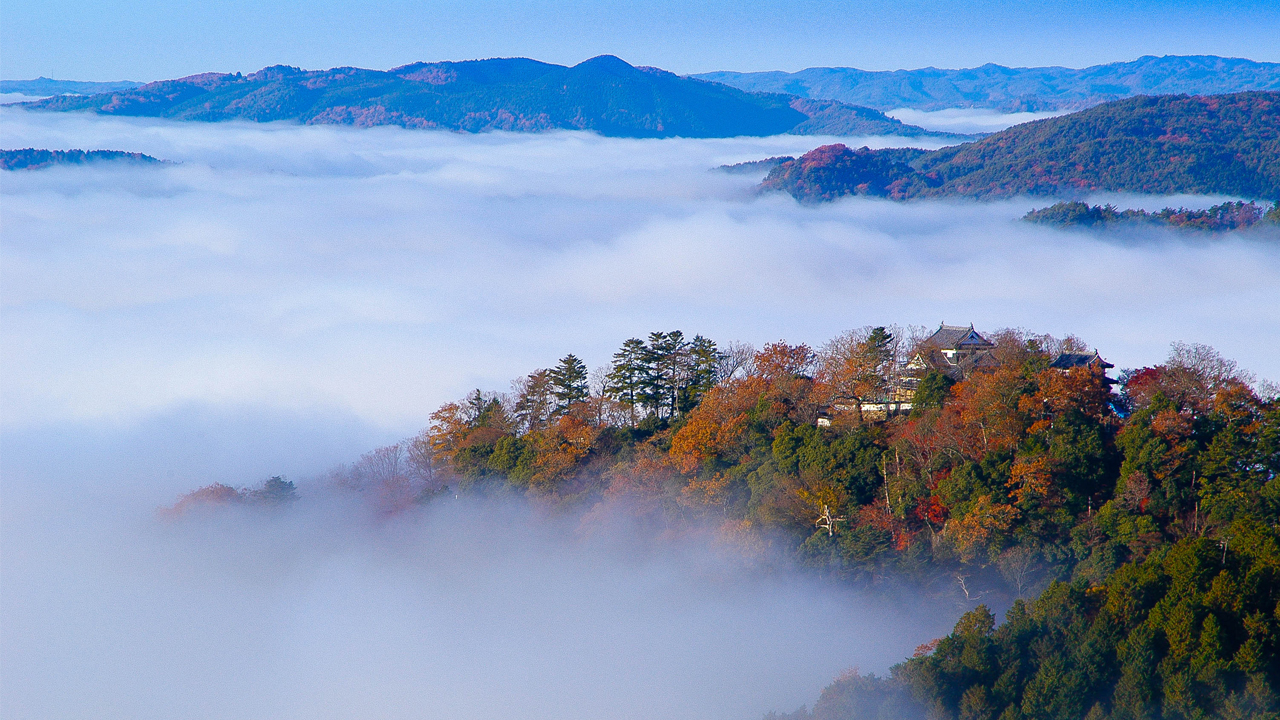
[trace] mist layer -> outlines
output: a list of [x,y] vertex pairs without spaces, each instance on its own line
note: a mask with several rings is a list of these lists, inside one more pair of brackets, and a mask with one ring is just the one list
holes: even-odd
[[184,404],[257,405],[294,410],[331,407],[401,433],[415,431],[434,407],[475,387],[503,389],[510,379],[573,351],[593,366],[605,363],[624,338],[674,327],[720,340],[820,342],[850,327],[880,323],[974,323],[981,328],[1018,326],[1085,339],[1121,368],[1157,361],[1172,341],[1207,342],[1262,376],[1280,376],[1275,349],[1257,341],[1280,323],[1280,244],[1253,237],[1158,233],[1121,238],[1035,227],[1016,221],[1036,200],[981,204],[914,203],[853,199],[818,208],[800,207],[786,197],[752,197],[753,177],[711,172],[719,164],[806,150],[814,139],[614,140],[581,133],[461,135],[418,131],[238,124],[181,124],[5,111],[5,146],[108,148],[142,152],[182,163],[156,170],[102,166],[4,174],[3,181],[3,380],[6,428],[85,420],[144,418]]
[[3,702],[6,718],[469,718],[755,718],[772,709],[795,709],[847,666],[882,670],[917,644],[943,632],[956,610],[890,607],[760,562],[699,535],[655,540],[603,521],[585,525],[533,513],[519,502],[440,499],[428,508],[391,519],[373,518],[353,499],[314,494],[278,512],[228,511],[161,522],[142,501],[145,492],[67,494],[34,488],[9,477],[4,505]]

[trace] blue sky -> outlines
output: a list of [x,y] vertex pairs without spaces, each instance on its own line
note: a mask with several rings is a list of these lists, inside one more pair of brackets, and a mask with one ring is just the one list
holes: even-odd
[[360,4],[335,0],[288,1],[244,0],[196,3],[161,0],[6,0],[0,8],[0,76],[10,80],[43,76],[85,80],[160,79],[204,71],[251,71],[276,62],[312,68],[348,65],[385,69],[414,61],[520,55],[569,64],[604,52],[683,73],[722,69],[757,70],[843,65],[874,69],[975,66],[984,63],[1083,66],[1153,54],[1214,54],[1280,62],[1280,4],[1274,0],[1105,2],[1098,0],[1000,2],[891,0],[765,2],[761,0],[708,0],[696,3],[661,0],[604,1],[534,0],[528,2],[404,0]]

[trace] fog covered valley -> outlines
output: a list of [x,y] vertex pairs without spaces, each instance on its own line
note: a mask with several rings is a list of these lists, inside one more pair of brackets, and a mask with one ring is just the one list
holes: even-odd
[[[852,328],[880,325],[1018,327],[1081,339],[1121,369],[1162,363],[1172,342],[1206,343],[1262,378],[1280,378],[1273,337],[1280,320],[1280,245],[1245,233],[1197,236],[1156,229],[1114,236],[1029,225],[1018,218],[1044,201],[898,203],[857,197],[815,208],[752,191],[759,177],[713,171],[719,165],[805,152],[824,140],[789,136],[719,140],[625,140],[578,133],[466,135],[397,129],[179,123],[0,110],[3,147],[118,148],[175,161],[166,167],[66,166],[3,176],[2,317],[3,620],[2,683],[6,713],[15,717],[748,718],[797,709],[848,667],[883,673],[976,605],[953,588],[950,596],[878,594],[804,568],[769,544],[734,540],[698,517],[675,529],[646,527],[624,503],[583,516],[508,493],[447,492],[393,514],[361,494],[336,490],[333,468],[427,428],[434,410],[475,390],[506,391],[513,380],[573,352],[592,369],[606,366],[624,339],[677,328],[728,343],[820,345]],[[170,517],[156,512],[191,490],[219,482],[239,489],[278,474],[296,482],[299,499],[283,508],[250,503]],[[1221,198],[1097,198],[1154,208]],[[900,138],[841,139],[884,148]]]

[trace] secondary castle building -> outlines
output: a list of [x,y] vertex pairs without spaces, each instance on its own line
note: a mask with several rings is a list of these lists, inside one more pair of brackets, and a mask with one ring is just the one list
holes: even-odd
[[[859,411],[865,419],[880,420],[911,411],[914,395],[921,379],[932,371],[939,372],[957,383],[968,378],[974,373],[995,368],[1000,364],[992,352],[997,347],[972,326],[951,326],[943,322],[932,335],[920,342],[911,358],[888,378],[881,396],[865,400],[856,407],[838,404],[833,405],[820,415],[817,422],[819,426],[831,426],[832,414]],[[1057,354],[1048,366],[1063,373],[1081,367],[1094,368],[1104,373],[1115,366],[1103,360],[1096,350],[1091,353],[1065,352]],[[1115,384],[1115,380],[1107,378],[1108,384]]]

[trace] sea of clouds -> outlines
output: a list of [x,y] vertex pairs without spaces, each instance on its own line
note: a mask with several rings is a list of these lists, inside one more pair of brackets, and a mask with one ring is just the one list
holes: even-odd
[[1003,113],[995,110],[979,108],[952,108],[930,111],[919,110],[910,108],[901,108],[887,111],[886,114],[905,123],[915,125],[934,131],[961,133],[987,133],[998,132],[1014,125],[1061,115],[1070,111]]
[[[1208,343],[1263,377],[1280,378],[1280,241],[1255,232],[1208,237],[1161,231],[1105,235],[1027,225],[1018,218],[1044,200],[900,203],[859,198],[814,207],[752,192],[759,177],[713,171],[722,164],[802,152],[830,139],[790,136],[717,140],[625,140],[578,133],[468,135],[438,132],[240,123],[198,124],[0,109],[0,146],[128,150],[173,161],[163,166],[93,165],[0,174],[0,548],[0,700],[6,717],[665,717],[751,718],[804,703],[845,666],[882,670],[955,619],[956,606],[900,612],[782,571],[760,572],[692,542],[656,552],[578,542],[576,533],[515,507],[448,504],[388,524],[318,496],[307,478],[424,427],[434,407],[477,387],[492,391],[571,352],[600,367],[626,338],[677,328],[721,341],[820,343],[846,329],[871,324],[968,324],[1077,335],[1121,368],[1160,362],[1172,341]],[[313,498],[283,516],[225,516],[163,526],[152,511],[187,490],[216,481],[245,486],[276,473],[296,479]],[[1109,198],[1113,202],[1205,205],[1220,198]],[[900,138],[856,138],[849,145],[896,146]]]
[[583,526],[569,519],[536,514],[520,503],[441,498],[421,511],[380,519],[351,498],[310,493],[290,507],[273,512],[235,509],[167,521],[140,511],[139,493],[61,495],[7,482],[3,512],[4,578],[0,660],[5,718],[255,719],[454,718],[461,720],[697,719],[758,720],[767,710],[792,710],[813,700],[824,685],[849,666],[882,671],[926,639],[944,634],[962,608],[955,604],[928,607],[868,598],[773,564],[763,567],[701,535],[646,543],[624,524]]

